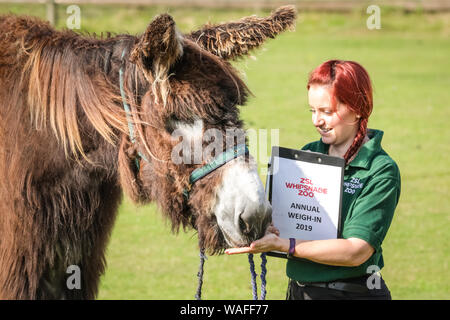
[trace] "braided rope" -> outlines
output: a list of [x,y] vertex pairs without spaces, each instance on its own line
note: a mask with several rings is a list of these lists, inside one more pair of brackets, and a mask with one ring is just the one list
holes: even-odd
[[204,265],[206,259],[207,259],[204,248],[201,248],[200,251],[199,255],[200,257],[200,261],[199,270],[197,274],[198,280],[198,285],[195,297],[196,300],[201,300],[202,287],[203,283]]
[[[199,254],[200,260],[199,269],[197,275],[198,279],[198,283],[197,290],[195,296],[195,300],[201,300],[204,270],[204,264],[207,259],[204,248],[201,248]],[[266,267],[267,261],[265,252],[260,255],[261,259],[261,272],[260,276],[261,282],[261,293],[260,300],[265,300],[267,291],[266,290],[266,275],[267,271]],[[253,258],[253,254],[248,254],[248,260],[250,265],[251,279],[253,300],[258,300],[257,285],[256,279],[257,275],[255,271],[255,266]]]
[[251,278],[252,290],[253,300],[258,300],[257,287],[256,279],[257,275],[256,275],[254,262],[253,258],[253,254],[249,253],[248,255],[248,259],[250,266]]
[[[261,276],[260,274],[261,282],[261,295],[260,299],[265,301],[266,293],[266,275],[267,271],[266,267],[267,261],[265,252],[260,255],[261,257]],[[248,259],[250,266],[251,278],[252,290],[253,300],[258,300],[257,288],[257,284],[256,281],[257,275],[255,271],[255,266],[253,258],[253,254],[248,254]]]
[[266,253],[263,253],[260,255],[261,259],[261,273],[260,277],[261,281],[261,296],[260,300],[265,300],[266,296],[266,275],[267,271],[266,266],[267,262]]

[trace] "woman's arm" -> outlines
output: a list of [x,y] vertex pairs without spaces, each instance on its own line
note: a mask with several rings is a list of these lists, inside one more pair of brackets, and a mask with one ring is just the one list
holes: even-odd
[[[318,263],[339,266],[358,266],[365,262],[372,255],[374,251],[373,247],[364,240],[356,238],[350,238],[348,239],[312,240],[313,241],[296,240],[294,256],[307,259]],[[257,253],[271,251],[289,252],[289,239],[279,238],[275,233],[268,233],[262,238],[252,243],[249,247],[228,249],[224,252],[228,254],[247,253]]]
[[[339,266],[359,266],[372,256],[374,249],[364,240],[356,238],[350,238],[348,239],[339,239],[321,240],[307,241],[297,240],[295,248],[294,256],[307,259],[318,263]],[[280,243],[282,243],[283,252],[288,252],[289,248],[289,239],[280,239]]]

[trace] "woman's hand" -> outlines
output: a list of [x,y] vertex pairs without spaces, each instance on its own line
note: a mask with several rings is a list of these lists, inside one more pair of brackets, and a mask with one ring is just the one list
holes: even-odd
[[250,253],[258,253],[267,252],[271,251],[278,250],[280,238],[279,237],[279,230],[272,225],[270,225],[267,229],[264,237],[251,243],[249,247],[234,248],[226,249],[225,253],[229,255],[235,254]]

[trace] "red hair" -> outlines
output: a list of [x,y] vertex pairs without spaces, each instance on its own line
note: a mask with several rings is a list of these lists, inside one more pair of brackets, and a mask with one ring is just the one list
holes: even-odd
[[350,110],[354,112],[360,117],[359,122],[359,128],[352,144],[349,148],[344,156],[344,158],[347,164],[354,154],[358,151],[362,144],[366,135],[368,119],[373,109],[373,100],[371,80],[366,70],[361,65],[356,62],[339,60],[330,60],[323,63],[313,70],[309,77],[307,88],[309,91],[310,86],[314,84],[330,86],[332,95],[332,105],[335,111],[337,108],[337,102],[345,104]]

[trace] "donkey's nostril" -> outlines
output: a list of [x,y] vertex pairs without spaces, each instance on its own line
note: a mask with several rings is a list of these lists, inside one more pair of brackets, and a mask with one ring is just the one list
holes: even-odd
[[242,233],[247,234],[249,231],[249,227],[247,223],[242,219],[242,215],[240,215],[239,220],[239,227]]
[[239,217],[239,227],[242,233],[247,235],[251,233],[252,229],[253,227],[254,229],[254,223],[256,222],[256,218],[254,215],[244,212]]

